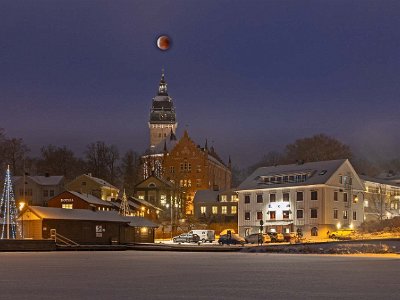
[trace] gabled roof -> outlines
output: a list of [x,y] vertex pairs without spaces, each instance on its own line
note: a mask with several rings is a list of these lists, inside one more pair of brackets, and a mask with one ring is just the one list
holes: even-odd
[[108,206],[112,207],[113,205],[109,202],[98,198],[90,194],[85,194],[73,191],[66,191],[78,197],[84,201],[89,203],[92,204],[107,206]]
[[400,188],[400,184],[393,181],[387,179],[371,177],[363,175],[359,175],[360,179],[366,182],[370,182],[374,183],[381,184],[389,185],[395,187]]
[[200,203],[198,202],[205,203],[213,203],[218,202],[218,197],[219,191],[207,190],[200,190],[196,192],[196,193],[193,200],[194,203]]
[[81,174],[83,175],[80,175],[71,181],[70,183],[75,181],[82,177],[84,177],[88,179],[89,180],[91,180],[104,187],[110,188],[114,189],[119,190],[119,189],[106,181],[100,178],[95,177],[91,175],[85,174]]
[[[140,210],[141,208],[141,206],[128,199],[127,201],[128,201],[129,206],[135,208],[136,210]],[[118,198],[117,200],[111,201],[111,204],[118,208],[118,210],[120,209],[121,205],[121,201],[118,201]]]
[[79,220],[113,222],[127,223],[129,226],[140,227],[158,227],[158,225],[149,220],[142,217],[130,216],[129,217],[121,216],[118,212],[114,211],[95,211],[84,209],[68,209],[47,207],[35,206],[29,206],[23,211],[25,212],[30,211],[42,219],[72,220]]
[[95,211],[87,209],[69,209],[48,207],[34,206],[29,206],[26,210],[30,210],[39,217],[43,219],[49,219],[72,220],[87,220],[98,221],[121,222],[127,222],[115,211]]
[[214,203],[219,202],[219,196],[222,195],[227,195],[238,194],[234,192],[234,189],[230,189],[228,190],[221,191],[205,190],[198,190],[195,195],[193,199],[194,203]]
[[138,202],[147,207],[152,207],[153,209],[161,211],[161,210],[163,210],[158,207],[143,199],[141,199],[130,196],[128,199],[130,201],[134,201]]
[[[281,188],[293,186],[300,186],[321,184],[325,184],[339,168],[342,165],[349,160],[345,159],[335,160],[314,162],[310,162],[302,164],[297,164],[281,165],[266,167],[261,167],[257,169],[239,185],[237,190],[259,189],[274,188]],[[261,181],[261,177],[276,176],[282,176],[296,174],[306,173],[310,174],[305,182],[296,182],[276,184],[268,184]]]
[[[26,179],[30,179],[39,185],[46,186],[52,186],[61,184],[64,178],[64,176],[25,176]],[[24,178],[22,177],[24,176],[14,176],[13,179],[14,182],[16,182]]]
[[143,180],[137,184],[136,183],[135,187],[139,187],[140,186],[147,181],[154,180],[155,180],[165,185],[170,188],[174,187],[173,186],[173,184],[169,181],[159,177],[155,176],[157,175],[152,175],[147,178]]

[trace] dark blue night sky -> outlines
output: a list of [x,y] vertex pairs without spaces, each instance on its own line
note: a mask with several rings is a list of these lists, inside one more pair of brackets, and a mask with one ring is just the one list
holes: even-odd
[[[130,148],[142,153],[149,144],[147,124],[152,97],[156,94],[161,68],[165,68],[169,91],[176,105],[180,135],[186,127],[191,137],[201,145],[207,138],[225,160],[231,154],[234,165],[244,166],[255,162],[268,151],[279,150],[296,139],[319,133],[330,135],[350,145],[354,151],[372,160],[398,156],[400,148],[400,1],[392,1],[121,1],[2,1],[0,11],[0,125],[10,137],[22,137],[36,155],[44,144],[65,145],[81,155],[87,144],[100,140],[117,145],[122,152]],[[155,47],[156,36],[164,33],[170,35],[174,43],[169,51],[163,52]]]

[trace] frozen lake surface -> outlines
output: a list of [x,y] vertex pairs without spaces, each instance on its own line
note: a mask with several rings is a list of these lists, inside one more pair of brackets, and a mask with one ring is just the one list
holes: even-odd
[[59,252],[37,253],[0,253],[0,299],[243,299],[400,299],[400,282],[399,277],[400,257],[368,257],[247,253],[206,253],[122,251],[120,252]]

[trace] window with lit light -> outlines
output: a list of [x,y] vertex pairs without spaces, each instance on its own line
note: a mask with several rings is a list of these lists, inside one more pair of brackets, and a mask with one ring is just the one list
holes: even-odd
[[227,214],[227,206],[222,206],[221,209],[221,213],[223,214]]
[[206,206],[201,206],[200,208],[201,214],[206,214]]
[[237,214],[237,207],[235,206],[231,206],[231,214]]
[[227,195],[220,195],[221,199],[220,197],[221,202],[227,202]]
[[348,219],[348,212],[349,211],[345,210],[343,212],[343,219]]
[[63,203],[62,206],[62,208],[67,209],[73,209],[73,204],[71,203]]
[[218,214],[218,207],[216,206],[212,206],[212,214]]
[[283,216],[283,219],[289,219],[290,212],[288,211],[284,211],[282,212]]
[[275,220],[276,218],[276,212],[274,211],[269,211],[269,214],[270,220]]

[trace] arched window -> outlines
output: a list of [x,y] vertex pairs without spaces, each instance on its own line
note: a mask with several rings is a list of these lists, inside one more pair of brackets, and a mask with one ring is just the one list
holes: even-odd
[[318,236],[318,228],[317,227],[313,227],[311,230],[311,236]]
[[148,186],[148,187],[153,188],[157,187],[156,186],[154,183],[150,183]]

